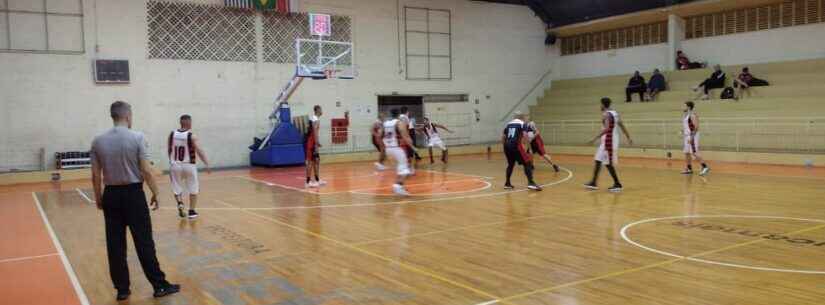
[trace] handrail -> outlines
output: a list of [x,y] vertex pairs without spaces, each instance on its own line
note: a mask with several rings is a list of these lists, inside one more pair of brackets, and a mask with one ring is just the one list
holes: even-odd
[[519,101],[507,112],[505,114],[499,121],[505,121],[518,107],[522,105],[527,98],[534,92],[537,87],[543,83],[548,75],[552,73],[552,69],[548,69],[536,83],[531,87]]

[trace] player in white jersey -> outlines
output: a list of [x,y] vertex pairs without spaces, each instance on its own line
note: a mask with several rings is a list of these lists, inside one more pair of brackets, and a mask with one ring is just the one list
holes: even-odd
[[414,175],[417,162],[421,160],[421,158],[418,154],[415,147],[414,132],[414,123],[410,117],[409,111],[406,106],[402,106],[399,111],[399,115],[398,117],[399,121],[403,123],[408,131],[408,135],[410,139],[409,144],[402,144],[402,147],[406,153],[409,159],[410,169],[410,175]]
[[597,183],[598,177],[603,163],[605,164],[614,181],[614,185],[607,190],[613,192],[621,192],[622,186],[616,173],[615,166],[618,162],[618,153],[620,134],[616,126],[620,127],[627,139],[628,143],[632,145],[632,141],[628,132],[620,118],[618,112],[610,108],[611,100],[605,97],[601,99],[601,106],[603,127],[602,131],[589,142],[594,143],[600,139],[600,145],[595,156],[595,166],[592,181],[584,185],[587,189],[598,190]]
[[[305,150],[306,188],[316,188],[324,185],[327,183],[319,178],[320,166],[320,161],[319,148],[322,146],[319,141],[320,119],[323,113],[321,106],[315,105],[313,108],[313,113],[309,118],[309,125],[304,136],[305,142]],[[314,174],[315,181],[311,180],[312,174]]]
[[393,192],[402,196],[410,195],[404,187],[404,182],[408,176],[412,173],[409,166],[409,158],[404,147],[412,145],[407,126],[409,126],[398,118],[400,113],[398,109],[391,109],[391,119],[385,122],[381,131],[381,135],[383,142],[386,154],[395,160],[397,165],[397,176],[395,184],[393,184]]
[[688,175],[693,174],[692,163],[692,158],[701,163],[702,169],[700,172],[700,176],[706,176],[710,170],[710,169],[701,156],[699,150],[699,122],[698,117],[694,111],[695,104],[691,101],[685,103],[686,107],[684,111],[683,123],[684,143],[684,147],[683,152],[685,153],[686,169],[681,173]]
[[[198,217],[198,213],[195,210],[197,203],[197,196],[199,192],[199,186],[196,162],[198,156],[206,166],[207,172],[211,172],[207,158],[205,154],[199,145],[198,140],[193,134],[191,130],[192,122],[190,115],[182,115],[180,118],[180,124],[181,128],[171,132],[168,141],[168,154],[170,161],[170,172],[171,184],[178,206],[179,216],[183,218],[187,217],[191,219]],[[184,211],[184,207],[183,198],[184,194],[188,194],[190,200],[189,205],[188,216]]]
[[441,161],[446,164],[448,156],[448,151],[443,141],[440,137],[438,130],[439,128],[450,133],[454,133],[443,125],[431,122],[428,117],[424,117],[424,123],[421,129],[425,134],[428,140],[427,146],[429,151],[429,156],[432,165],[434,163],[433,152],[433,147],[435,146],[439,147],[442,151],[442,156]]

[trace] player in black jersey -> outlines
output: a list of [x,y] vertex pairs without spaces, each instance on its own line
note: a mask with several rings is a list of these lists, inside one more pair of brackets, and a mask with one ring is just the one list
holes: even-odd
[[512,173],[516,163],[523,165],[525,174],[528,180],[528,188],[537,191],[542,191],[541,187],[536,184],[533,179],[533,169],[532,156],[526,152],[525,146],[529,143],[527,135],[526,123],[524,121],[525,115],[517,113],[514,119],[507,124],[502,135],[502,142],[508,165],[507,164],[505,189],[513,189],[511,182]]

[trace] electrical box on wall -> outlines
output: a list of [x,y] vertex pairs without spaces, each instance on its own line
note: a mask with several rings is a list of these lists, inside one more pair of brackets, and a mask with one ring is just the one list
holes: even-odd
[[93,65],[95,84],[130,84],[130,79],[129,64],[128,60],[95,60]]

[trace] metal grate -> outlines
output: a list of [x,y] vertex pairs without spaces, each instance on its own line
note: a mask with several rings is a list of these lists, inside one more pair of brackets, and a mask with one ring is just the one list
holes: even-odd
[[153,59],[224,61],[253,62],[257,60],[256,51],[255,24],[254,12],[246,10],[228,9],[220,5],[210,5],[181,2],[148,1],[147,6],[148,44],[148,58]]
[[[291,13],[287,14],[279,13],[265,13],[263,16],[263,58],[265,62],[284,63],[296,63],[295,48],[296,39],[302,38],[307,39],[312,39],[308,29],[309,19],[308,13]],[[332,34],[327,40],[345,42],[351,42],[352,38],[351,30],[352,22],[350,17],[346,16],[332,16]],[[340,45],[325,45],[323,50],[324,54],[333,54],[340,53],[342,50]],[[313,57],[318,53],[318,49],[308,49],[306,54]],[[351,64],[350,59],[346,58],[339,62],[339,64]]]
[[707,15],[690,16],[686,18],[686,39],[690,39],[756,31],[816,23],[825,21],[822,17],[825,13],[823,7],[824,0],[787,0],[780,3],[757,7],[735,10]]
[[667,23],[654,23],[625,28],[606,31],[602,32],[581,34],[576,36],[564,37],[561,42],[561,47],[562,55],[568,55],[613,49],[640,46],[667,42]]

